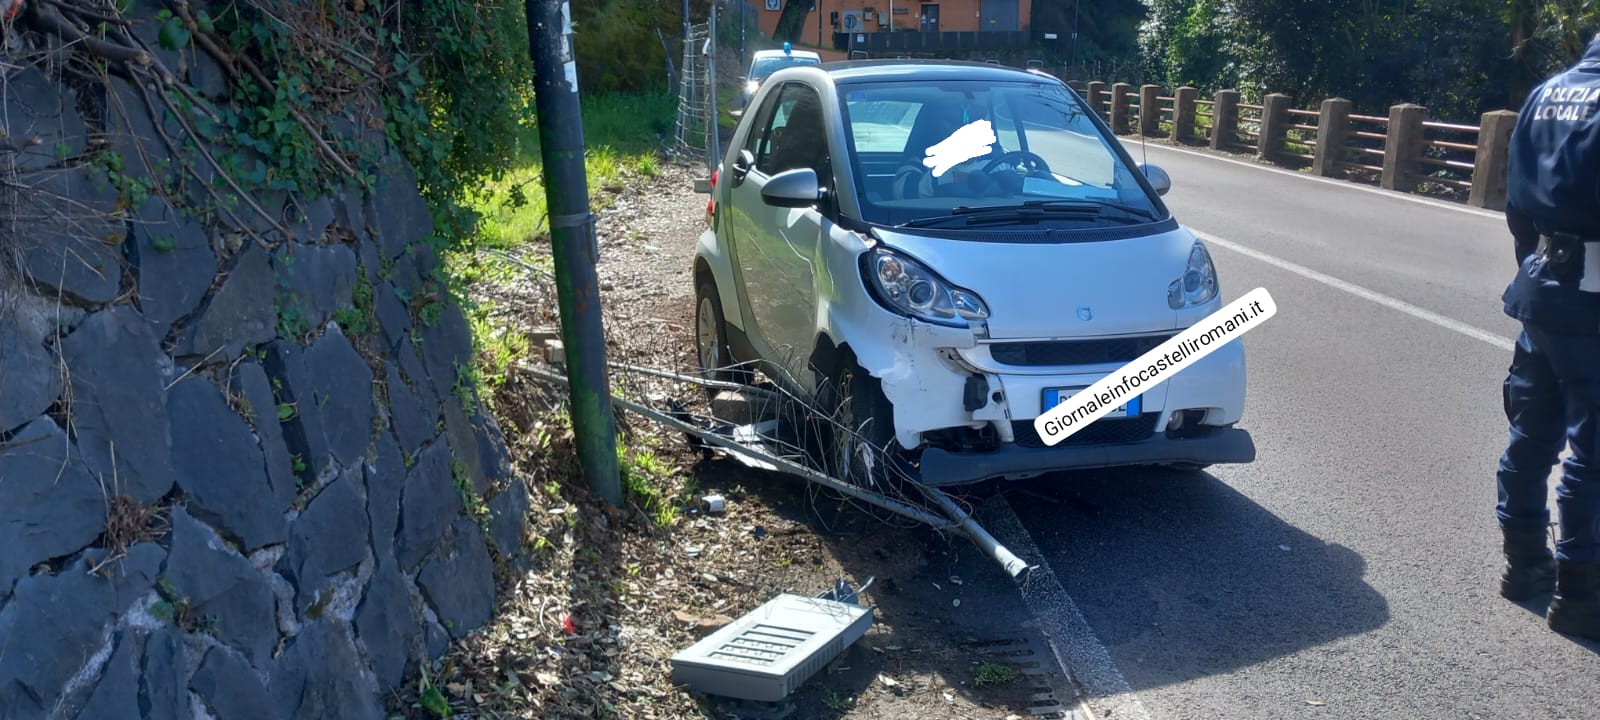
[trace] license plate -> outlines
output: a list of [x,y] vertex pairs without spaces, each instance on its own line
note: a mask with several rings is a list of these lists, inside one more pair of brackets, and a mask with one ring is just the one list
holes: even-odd
[[[1078,387],[1076,388],[1049,388],[1044,391],[1043,410],[1048,411],[1065,402],[1086,388]],[[1142,396],[1136,396],[1127,401],[1122,405],[1108,412],[1103,418],[1127,417],[1139,416],[1142,410],[1141,404]]]

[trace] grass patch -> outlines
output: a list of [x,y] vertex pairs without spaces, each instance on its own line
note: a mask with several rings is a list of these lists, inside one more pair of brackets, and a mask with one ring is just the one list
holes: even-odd
[[[653,176],[659,171],[660,138],[671,134],[677,98],[667,91],[646,94],[589,96],[582,98],[588,188],[592,195],[630,175]],[[471,198],[471,206],[480,216],[480,247],[509,250],[527,243],[547,227],[544,181],[537,127],[530,125],[522,127],[515,164],[498,182],[489,182]]]
[[[477,238],[444,257],[452,287],[462,290],[482,284],[505,284],[526,273],[527,269],[492,252],[497,251],[518,256],[545,273],[554,272],[548,257],[527,251],[548,236],[548,213],[538,127],[531,120],[519,129],[514,160],[500,180],[487,182],[469,197],[469,206],[479,217]],[[664,90],[640,94],[593,95],[582,98],[586,178],[592,208],[599,211],[610,201],[606,188],[616,189],[637,178],[653,177],[660,172],[662,140],[672,132],[677,104],[676,95]],[[458,394],[463,406],[473,406],[471,394],[489,400],[515,362],[535,351],[523,327],[511,327],[490,302],[457,291],[465,316],[472,327],[477,361],[471,377],[472,387]]]
[[461,498],[463,506],[463,514],[474,520],[488,536],[490,513],[487,505],[481,496],[475,490],[468,470],[463,462],[456,458],[452,458],[452,475],[454,484]]
[[682,506],[692,501],[697,485],[692,476],[683,474],[663,460],[647,442],[635,442],[631,448],[626,438],[619,436],[617,452],[622,484],[627,498],[645,512],[657,526],[668,529],[679,519]]
[[1019,673],[1015,668],[1000,663],[984,662],[978,668],[975,675],[975,683],[979,686],[1006,684],[1012,682],[1018,677]]
[[[736,130],[741,118],[731,114],[735,110],[743,110],[740,98],[742,94],[742,83],[732,79],[719,80],[717,91],[718,95],[718,105],[717,122],[724,139],[728,138]],[[739,72],[744,73],[744,69],[740,67]]]
[[841,694],[836,690],[830,688],[822,699],[823,705],[832,712],[841,713],[848,711],[854,704],[854,698],[850,696]]
[[483,313],[473,313],[468,318],[478,348],[476,360],[476,377],[481,391],[487,391],[487,396],[492,397],[495,391],[504,384],[515,362],[535,351],[527,334],[506,326]]

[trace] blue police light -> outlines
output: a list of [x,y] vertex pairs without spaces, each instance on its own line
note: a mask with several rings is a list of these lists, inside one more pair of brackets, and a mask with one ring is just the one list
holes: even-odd
[[783,45],[783,50],[786,55],[792,54],[792,48],[791,43],[786,41]]

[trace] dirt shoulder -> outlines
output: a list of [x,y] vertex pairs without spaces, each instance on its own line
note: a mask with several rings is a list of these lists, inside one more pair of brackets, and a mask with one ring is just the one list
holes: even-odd
[[[512,371],[492,401],[521,472],[529,476],[535,495],[524,559],[501,565],[501,601],[492,625],[459,643],[390,705],[396,717],[438,717],[419,701],[446,702],[458,718],[622,718],[1050,718],[1051,693],[1064,685],[1038,648],[1019,645],[1032,633],[1012,582],[964,539],[870,512],[794,478],[761,471],[690,448],[683,435],[619,414],[628,449],[623,465],[640,492],[620,511],[595,499],[579,476],[560,394],[526,374]],[[596,198],[599,205],[600,276],[611,357],[625,362],[683,371],[693,367],[691,266],[696,238],[703,229],[706,196],[693,193],[693,171],[665,164],[655,178],[636,177]],[[840,580],[850,583],[874,611],[873,629],[781,705],[744,705],[690,692],[670,681],[670,658],[713,630],[784,592],[816,596]],[[509,328],[555,327],[550,277],[531,271],[476,291],[495,300]],[[612,376],[614,392],[652,402],[705,402],[689,387],[620,371]],[[727,512],[708,516],[697,507],[708,492],[727,498]]]

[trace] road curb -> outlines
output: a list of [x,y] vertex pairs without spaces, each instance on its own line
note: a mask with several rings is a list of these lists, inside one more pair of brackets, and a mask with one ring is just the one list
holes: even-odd
[[992,534],[1033,568],[1019,588],[1024,604],[1038,626],[1062,673],[1072,684],[1076,693],[1074,712],[1079,717],[1091,720],[1100,717],[1089,704],[1091,699],[1107,711],[1106,715],[1121,720],[1151,720],[1151,716],[1129,686],[1040,551],[1004,495],[996,495],[978,509]]

